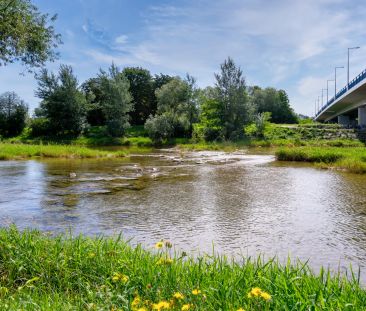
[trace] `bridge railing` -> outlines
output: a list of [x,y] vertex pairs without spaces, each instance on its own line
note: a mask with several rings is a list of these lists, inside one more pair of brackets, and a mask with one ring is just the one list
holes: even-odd
[[366,69],[363,71],[357,76],[352,80],[349,83],[349,84],[344,87],[339,91],[336,93],[335,97],[332,97],[324,106],[320,108],[316,114],[316,117],[328,107],[336,100],[344,94],[350,89],[357,85],[358,84],[366,78]]

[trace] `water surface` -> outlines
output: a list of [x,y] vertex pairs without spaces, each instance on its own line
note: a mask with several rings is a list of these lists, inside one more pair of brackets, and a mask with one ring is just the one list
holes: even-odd
[[8,161],[0,162],[0,226],[6,226],[14,222],[20,228],[32,227],[47,231],[62,232],[70,230],[75,233],[114,235],[120,232],[127,238],[133,238],[132,243],[142,242],[148,248],[161,239],[169,239],[180,249],[191,252],[212,252],[213,243],[217,252],[233,255],[276,255],[283,259],[288,255],[305,260],[310,259],[310,263],[316,270],[321,265],[343,270],[351,263],[356,267],[363,267],[362,278],[366,282],[366,176],[341,173],[298,164],[276,163],[272,155],[251,155],[243,153],[201,152],[181,152],[167,150],[145,155],[137,155],[122,159],[94,160],[50,160]]

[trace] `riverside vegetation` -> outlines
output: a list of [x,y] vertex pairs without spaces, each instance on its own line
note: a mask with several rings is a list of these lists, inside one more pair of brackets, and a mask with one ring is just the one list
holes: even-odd
[[159,241],[148,250],[144,250],[141,246],[132,247],[120,238],[90,238],[83,236],[72,237],[65,235],[53,237],[34,230],[18,231],[14,226],[7,229],[0,229],[0,274],[0,309],[6,310],[192,310],[364,310],[366,303],[366,292],[360,285],[357,274],[349,270],[348,277],[322,269],[315,275],[306,263],[280,263],[275,259],[264,260],[260,257],[256,258],[243,258],[239,261],[234,261],[223,256],[204,254],[195,258],[190,257],[183,253],[173,251],[172,243],[167,241]]

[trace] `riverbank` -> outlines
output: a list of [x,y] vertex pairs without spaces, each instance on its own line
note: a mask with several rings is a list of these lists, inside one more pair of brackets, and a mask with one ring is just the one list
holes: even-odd
[[122,157],[126,156],[126,152],[120,150],[112,151],[114,150],[108,151],[93,149],[87,147],[71,145],[45,145],[41,144],[37,145],[33,144],[20,144],[0,143],[0,160],[28,159],[33,157],[48,158],[67,158],[71,159],[82,158],[93,158]]
[[366,291],[362,288],[354,274],[347,279],[337,274],[333,275],[322,269],[319,274],[314,274],[307,264],[298,263],[282,265],[275,260],[264,261],[260,258],[243,258],[241,263],[233,262],[224,257],[212,256],[207,255],[194,259],[182,253],[174,253],[171,243],[166,241],[158,242],[148,251],[139,247],[133,248],[121,239],[77,237],[73,239],[67,236],[51,237],[36,231],[19,232],[15,227],[0,230],[1,265],[0,292],[0,309],[5,310],[33,309],[44,310],[67,310],[71,309],[100,310],[275,310],[283,309],[296,310],[310,309],[320,310],[362,310],[366,305]]
[[309,162],[316,163],[317,166],[323,168],[343,170],[348,172],[357,173],[366,173],[366,147],[350,147],[346,148],[336,147],[316,147],[302,146],[304,147],[281,148],[275,152],[276,159],[280,161],[286,161]]

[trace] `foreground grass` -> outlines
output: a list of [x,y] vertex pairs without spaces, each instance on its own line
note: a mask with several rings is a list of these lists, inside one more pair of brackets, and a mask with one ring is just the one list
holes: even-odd
[[55,158],[90,158],[113,157],[121,157],[125,156],[125,152],[121,151],[105,151],[87,148],[88,147],[69,145],[42,145],[20,144],[0,143],[0,160],[23,159],[32,157]]
[[366,147],[351,147],[347,148],[333,147],[306,147],[302,147],[282,148],[276,151],[276,158],[280,161],[290,161],[313,162],[317,163],[318,166],[325,168],[334,168],[344,170],[355,173],[366,173]]
[[347,279],[339,275],[333,275],[322,269],[318,275],[314,274],[306,264],[297,263],[281,265],[275,259],[265,262],[260,259],[242,259],[241,263],[231,261],[224,257],[212,256],[204,256],[194,259],[181,254],[171,254],[170,243],[162,242],[157,244],[159,250],[147,251],[138,246],[134,249],[121,239],[77,237],[73,239],[66,236],[50,237],[36,231],[19,232],[15,227],[0,230],[0,310],[165,310],[243,310],[303,310],[366,310],[366,292],[360,285],[356,276],[352,275]]

